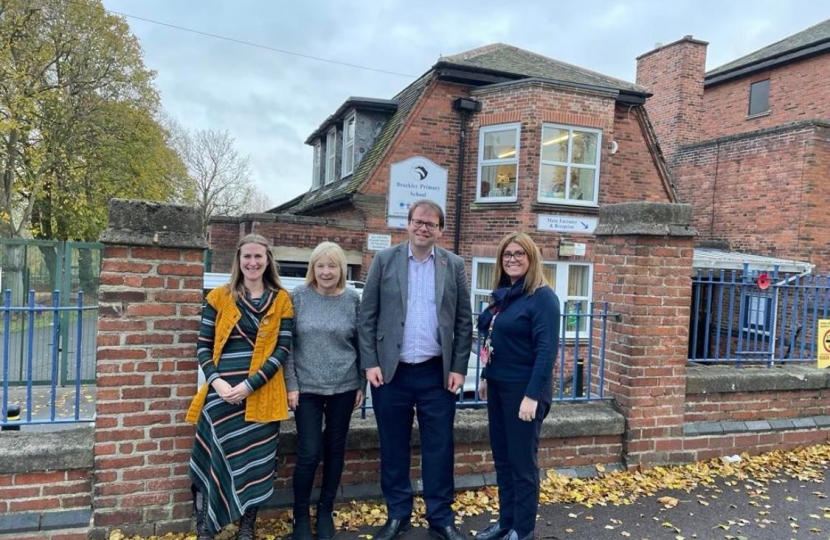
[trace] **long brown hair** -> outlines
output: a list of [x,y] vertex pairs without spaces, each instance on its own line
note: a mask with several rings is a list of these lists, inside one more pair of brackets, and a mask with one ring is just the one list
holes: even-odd
[[244,278],[241,271],[240,264],[241,247],[250,243],[260,244],[266,248],[267,263],[262,279],[266,289],[270,290],[277,291],[283,288],[280,281],[278,273],[278,266],[274,258],[270,243],[266,238],[258,234],[248,234],[239,240],[233,262],[231,272],[231,277],[229,285],[232,294],[235,300],[245,296]]
[[516,243],[525,251],[528,264],[528,269],[525,275],[524,292],[529,296],[533,295],[537,289],[549,285],[544,275],[540,250],[532,239],[528,234],[521,232],[516,233],[510,233],[503,238],[499,243],[497,251],[497,258],[493,284],[493,290],[499,288],[505,275],[503,268],[504,263],[502,257],[507,247],[511,243]]

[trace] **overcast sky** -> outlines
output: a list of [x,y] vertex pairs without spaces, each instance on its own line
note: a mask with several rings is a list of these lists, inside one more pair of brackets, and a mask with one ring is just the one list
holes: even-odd
[[[628,81],[635,81],[635,58],[660,43],[668,43],[689,34],[709,42],[707,66],[709,70],[830,18],[830,3],[823,0],[704,0],[584,0],[573,2],[554,0],[368,0],[364,1],[208,0],[102,0],[107,9],[129,15],[127,21],[143,47],[146,65],[157,72],[156,86],[160,90],[164,109],[186,128],[228,130],[235,139],[238,152],[250,156],[256,185],[276,206],[310,189],[312,151],[303,141],[351,95],[389,99],[433,65],[441,55],[450,55],[494,42],[503,42]],[[137,17],[287,51],[296,55],[231,42],[141,20]],[[341,65],[335,62],[365,66],[376,71]],[[321,58],[332,62],[315,60],[297,55]]]

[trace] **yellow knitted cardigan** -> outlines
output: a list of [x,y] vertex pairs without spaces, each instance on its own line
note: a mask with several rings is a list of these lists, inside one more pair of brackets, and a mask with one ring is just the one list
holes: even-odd
[[[245,420],[251,422],[274,422],[288,419],[287,393],[282,368],[263,387],[253,393],[246,399]],[[252,355],[248,376],[255,374],[274,351],[278,339],[281,319],[293,317],[293,307],[289,295],[284,289],[280,289],[270,308],[262,319]],[[231,293],[229,284],[212,290],[207,297],[207,301],[216,311],[213,363],[217,366],[223,348],[229,337],[233,328],[241,317],[241,313]],[[197,423],[208,392],[208,384],[203,384],[194,398],[188,410],[186,421],[193,424]]]

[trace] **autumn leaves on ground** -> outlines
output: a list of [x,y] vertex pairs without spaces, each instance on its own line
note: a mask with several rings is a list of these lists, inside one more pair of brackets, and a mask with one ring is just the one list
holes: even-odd
[[[714,531],[705,537],[729,540],[752,540],[739,532],[750,524],[760,529],[785,521],[793,534],[808,532],[814,538],[823,539],[830,537],[830,503],[817,505],[806,517],[812,522],[806,524],[793,517],[772,515],[768,492],[771,485],[791,480],[804,484],[823,483],[830,458],[830,443],[791,451],[780,451],[753,457],[744,455],[739,459],[719,459],[674,467],[658,467],[642,472],[606,472],[601,466],[597,466],[597,477],[590,479],[574,479],[550,472],[542,483],[540,499],[542,505],[559,504],[567,507],[566,522],[555,524],[558,538],[564,540],[574,532],[580,520],[593,520],[591,509],[600,506],[625,506],[668,490],[690,493],[696,488],[715,488],[712,492],[692,494],[688,497],[660,496],[655,499],[653,520],[659,523],[665,534],[659,537],[675,540],[685,540],[704,537],[692,532],[687,533],[672,522],[672,511],[682,512],[681,508],[691,505],[701,508],[719,504],[717,493],[729,487],[739,486],[748,491],[750,512],[742,518],[725,519],[714,526]],[[340,531],[348,531],[360,538],[371,540],[371,531],[386,520],[385,505],[368,502],[353,501],[337,508],[335,523]],[[455,507],[459,525],[480,515],[496,515],[498,502],[494,486],[457,493]],[[272,539],[289,536],[291,532],[290,511],[284,511],[274,519],[258,521],[258,535],[259,539]],[[640,538],[627,531],[620,520],[612,519],[601,528],[614,532],[617,538]],[[415,525],[425,526],[423,500],[417,499],[415,511]],[[110,534],[110,540],[149,540],[157,538],[126,537],[116,530]],[[174,540],[193,540],[194,534],[170,534],[159,538]],[[216,536],[218,540],[234,539],[235,531],[230,527]],[[819,490],[811,492],[811,496],[820,502],[828,497]],[[469,526],[464,529],[474,533]]]

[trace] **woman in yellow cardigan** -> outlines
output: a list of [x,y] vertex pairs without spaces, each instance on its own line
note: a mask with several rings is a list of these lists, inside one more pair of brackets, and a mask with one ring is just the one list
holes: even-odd
[[206,380],[190,407],[186,420],[197,425],[196,436],[190,462],[190,474],[195,498],[198,540],[213,540],[215,532],[239,518],[238,540],[254,540],[257,508],[272,495],[280,422],[288,418],[287,395],[281,367],[290,351],[293,326],[293,309],[288,293],[281,286],[269,242],[262,236],[251,234],[240,239],[231,274],[231,282],[210,292],[203,310],[196,354]]

